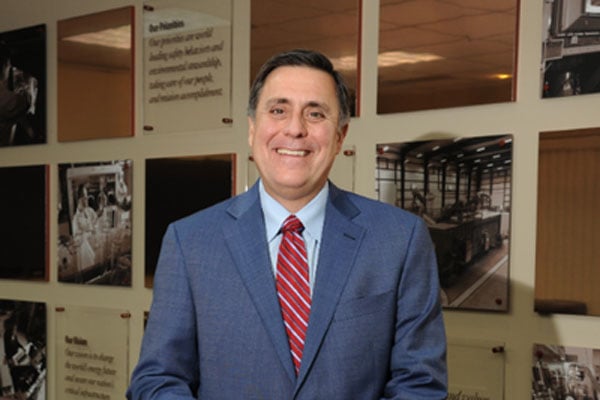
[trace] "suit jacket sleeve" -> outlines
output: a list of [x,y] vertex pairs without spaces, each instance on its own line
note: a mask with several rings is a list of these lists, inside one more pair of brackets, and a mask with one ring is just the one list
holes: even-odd
[[139,362],[132,375],[131,382],[127,395],[127,399],[144,400],[168,399],[173,400],[189,400],[196,399],[198,380],[198,369],[195,313],[190,290],[188,276],[175,227],[170,225],[165,235],[154,279],[153,301],[143,339]]
[[446,344],[445,331],[439,298],[439,284],[436,259],[432,243],[427,228],[422,220],[418,219],[414,227],[406,255],[398,290],[395,340],[392,349],[390,368],[390,377],[384,391],[384,399],[445,399],[447,395]]

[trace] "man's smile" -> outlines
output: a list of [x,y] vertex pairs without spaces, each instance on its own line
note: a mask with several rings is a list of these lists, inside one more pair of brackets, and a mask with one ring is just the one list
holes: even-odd
[[301,157],[307,156],[309,152],[305,150],[296,150],[281,148],[276,149],[276,150],[278,154],[285,155]]

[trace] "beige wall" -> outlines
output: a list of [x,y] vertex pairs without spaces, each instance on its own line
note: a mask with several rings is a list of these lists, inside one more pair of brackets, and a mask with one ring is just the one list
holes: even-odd
[[[218,130],[159,136],[144,136],[142,129],[141,52],[136,53],[136,76],[135,137],[66,143],[57,143],[57,115],[56,20],[132,4],[122,0],[107,0],[100,2],[69,0],[31,0],[26,4],[20,0],[2,0],[0,32],[41,23],[47,24],[48,46],[48,143],[44,145],[0,149],[0,167],[46,163],[50,165],[50,283],[0,281],[0,298],[46,302],[49,310],[49,380],[48,399],[56,400],[54,378],[55,306],[59,304],[98,305],[117,308],[127,307],[132,314],[130,358],[132,367],[137,359],[142,333],[143,312],[149,308],[152,292],[144,287],[144,160],[150,157],[226,153],[238,153],[237,187],[242,192],[248,176],[245,105],[248,92],[250,9],[249,0],[234,0],[232,126]],[[510,268],[511,286],[510,311],[506,313],[446,311],[448,336],[462,340],[488,340],[506,343],[505,399],[524,400],[530,398],[531,351],[535,342],[599,348],[598,318],[560,315],[544,318],[533,312],[535,269],[538,144],[538,132],[600,126],[599,94],[541,101],[539,96],[540,58],[543,1],[521,1],[518,60],[517,101],[510,103],[376,116],[376,73],[378,1],[364,1],[361,116],[353,120],[347,142],[356,148],[356,191],[374,198],[375,144],[424,139],[437,135],[470,136],[510,133],[514,135],[512,232]],[[58,182],[56,164],[63,162],[121,159],[132,159],[134,163],[133,246],[133,288],[89,287],[59,284],[56,277],[57,205]],[[135,1],[137,48],[141,45],[141,0]]]

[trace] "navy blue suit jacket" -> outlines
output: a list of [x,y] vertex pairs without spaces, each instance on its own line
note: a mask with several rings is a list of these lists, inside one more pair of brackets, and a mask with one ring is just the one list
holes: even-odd
[[343,191],[331,185],[326,211],[309,324],[300,373],[295,375],[276,293],[258,192],[256,184],[248,192],[173,223],[165,235],[154,282],[154,297],[143,341],[139,363],[133,373],[128,395],[129,399],[276,400],[296,399],[301,400],[442,399],[446,397],[445,333],[440,305],[436,260],[427,228],[420,218],[398,208]]

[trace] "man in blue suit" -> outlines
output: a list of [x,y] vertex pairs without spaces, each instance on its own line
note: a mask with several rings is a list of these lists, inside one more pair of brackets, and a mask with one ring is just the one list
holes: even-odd
[[[329,172],[346,136],[350,115],[347,89],[327,58],[313,51],[296,50],[276,55],[263,66],[252,87],[249,104],[249,142],[261,179],[247,192],[171,224],[165,235],[154,282],[154,296],[138,364],[133,373],[128,399],[203,400],[308,400],[443,399],[447,396],[446,347],[435,256],[427,228],[419,218],[400,209],[344,191],[327,180]],[[310,309],[307,329],[301,335],[301,355],[294,360],[278,292],[278,253],[282,235],[280,227],[289,214],[296,215],[304,228],[299,232],[305,245]]]

